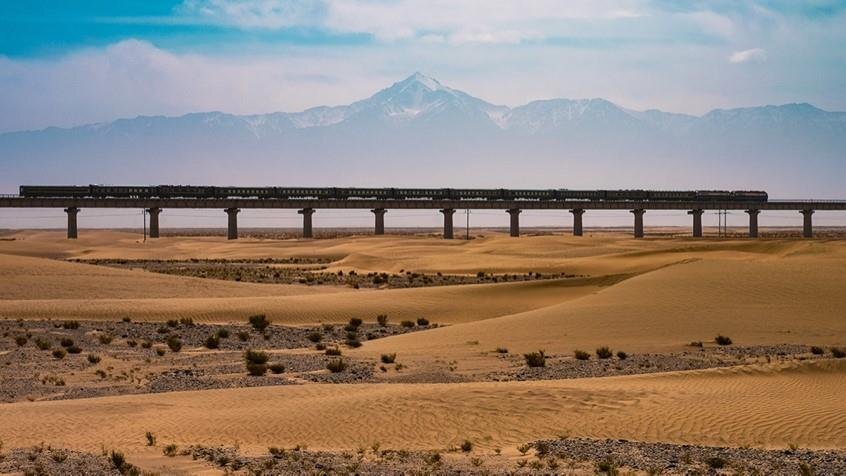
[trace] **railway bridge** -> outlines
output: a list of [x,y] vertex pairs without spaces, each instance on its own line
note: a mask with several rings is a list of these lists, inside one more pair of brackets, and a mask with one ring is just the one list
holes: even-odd
[[374,215],[374,230],[377,235],[384,234],[386,216],[391,209],[438,209],[443,215],[443,238],[453,239],[453,214],[460,209],[502,210],[508,214],[511,236],[520,236],[520,213],[524,210],[568,210],[573,216],[573,234],[580,237],[583,233],[583,217],[592,210],[629,210],[633,217],[633,236],[641,239],[644,235],[644,220],[650,210],[686,210],[692,219],[692,237],[702,237],[702,216],[705,210],[744,210],[748,215],[748,236],[755,239],[758,235],[758,214],[766,210],[797,211],[797,222],[801,214],[803,226],[803,236],[810,239],[813,235],[813,213],[818,210],[846,210],[846,200],[768,200],[764,201],[726,200],[538,200],[513,199],[507,200],[469,199],[357,199],[212,198],[36,197],[0,195],[0,208],[61,208],[67,213],[67,237],[74,240],[78,235],[78,216],[85,208],[129,208],[144,209],[150,214],[150,238],[159,238],[159,215],[167,209],[219,209],[226,213],[228,227],[227,238],[238,239],[238,214],[241,209],[296,209],[303,219],[301,236],[308,238],[313,236],[313,219],[320,209],[369,209]]

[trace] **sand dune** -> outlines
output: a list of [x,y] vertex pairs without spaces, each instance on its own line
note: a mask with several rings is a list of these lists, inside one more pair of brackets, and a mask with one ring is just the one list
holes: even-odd
[[[603,344],[631,352],[678,350],[691,341],[710,340],[720,333],[728,335],[739,345],[790,343],[819,344],[846,344],[846,321],[843,317],[846,299],[841,287],[846,280],[846,267],[841,260],[827,257],[820,260],[745,260],[709,259],[683,263],[640,275],[574,301],[482,322],[395,337],[366,344],[358,353],[402,352],[406,356],[449,354],[466,358],[504,345],[515,352],[543,349],[549,352],[570,353],[575,349],[592,350]],[[467,346],[467,341],[479,341],[479,346]]]
[[846,415],[843,411],[841,390],[846,383],[846,361],[823,361],[784,366],[746,367],[657,375],[561,381],[433,384],[314,385],[202,391],[51,402],[19,403],[0,406],[0,438],[23,446],[44,442],[97,451],[102,445],[127,449],[142,447],[146,430],[155,433],[161,443],[194,444],[239,444],[245,449],[264,452],[268,445],[290,446],[305,443],[311,448],[358,448],[379,441],[386,448],[446,448],[470,437],[481,449],[503,448],[512,451],[515,445],[532,439],[559,435],[622,438],[650,441],[782,447],[792,444],[815,448],[842,448],[846,443]]
[[[80,319],[109,319],[119,315],[142,320],[162,320],[185,317],[190,317],[198,321],[242,321],[251,314],[264,313],[276,323],[297,324],[324,322],[344,322],[355,316],[374,321],[376,315],[387,313],[394,322],[425,316],[439,323],[458,323],[506,315],[560,303],[597,291],[625,277],[603,277],[595,279],[569,279],[483,285],[468,285],[386,290],[362,290],[294,296],[283,296],[285,290],[295,292],[324,289],[299,286],[282,286],[275,296],[249,297],[228,297],[129,299],[52,299],[0,300],[0,315],[9,317],[34,318],[45,316],[57,316]],[[252,285],[261,286],[272,292],[277,289],[277,285]],[[237,290],[245,294],[252,288]],[[220,293],[220,288],[211,288]]]
[[[0,306],[8,300],[75,300],[83,303],[103,299],[199,298],[217,296],[237,297],[312,294],[343,291],[347,289],[335,287],[311,287],[288,285],[267,285],[176,276],[68,262],[52,259],[0,254]],[[38,311],[43,312],[56,307],[51,305]]]

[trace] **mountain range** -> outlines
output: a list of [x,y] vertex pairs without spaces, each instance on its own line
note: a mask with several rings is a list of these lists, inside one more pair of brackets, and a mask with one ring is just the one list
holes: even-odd
[[145,116],[64,129],[56,128],[0,134],[0,193],[14,193],[19,184],[158,183],[293,185],[479,187],[763,189],[778,197],[846,198],[842,183],[846,172],[846,112],[828,112],[806,103],[718,110],[697,116],[652,110],[633,111],[603,99],[546,99],[513,108],[490,103],[417,73],[365,99],[348,105],[312,108],[302,112],[238,115],[216,112],[195,113],[177,117]]

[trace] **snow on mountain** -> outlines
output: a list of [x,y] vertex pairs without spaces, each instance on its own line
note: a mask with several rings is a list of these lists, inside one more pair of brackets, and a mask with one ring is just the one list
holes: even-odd
[[824,111],[806,103],[710,111],[701,117],[651,110],[634,112],[603,99],[545,99],[512,108],[487,102],[417,73],[353,104],[315,107],[301,112],[239,115],[216,112],[195,113],[177,117],[145,116],[65,129],[56,128],[0,134],[0,193],[13,192],[20,183],[269,183],[461,186],[647,187],[758,188],[786,195],[842,196],[842,178],[846,173],[846,113]]

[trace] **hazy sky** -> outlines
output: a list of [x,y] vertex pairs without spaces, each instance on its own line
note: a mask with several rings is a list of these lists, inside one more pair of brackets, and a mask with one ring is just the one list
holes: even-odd
[[743,0],[707,1],[629,0],[250,0],[238,1],[216,0],[30,0],[0,3],[0,131],[76,125],[138,115],[175,114],[212,110],[245,113],[300,110],[314,105],[346,103],[360,99],[418,70],[494,103],[513,105],[543,97],[602,97],[631,108],[651,108],[699,114],[714,108],[808,101],[827,110],[846,110],[846,1]]

